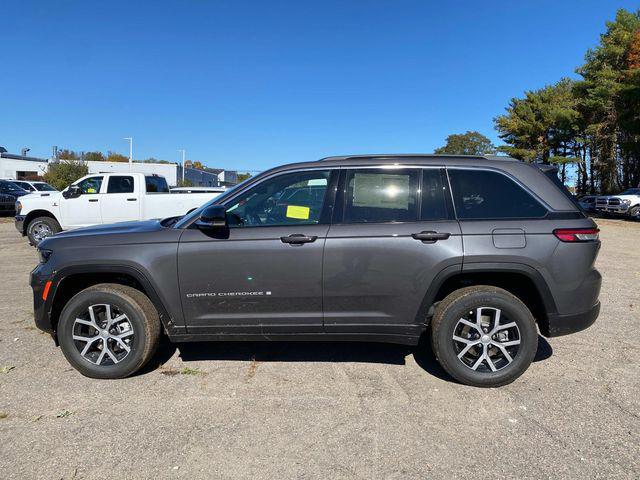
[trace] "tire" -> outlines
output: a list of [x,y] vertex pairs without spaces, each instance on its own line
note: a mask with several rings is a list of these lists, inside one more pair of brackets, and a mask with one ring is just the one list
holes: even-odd
[[[479,387],[497,387],[511,383],[524,373],[534,359],[537,350],[538,336],[535,321],[529,309],[516,297],[505,290],[491,286],[474,286],[455,290],[436,306],[431,325],[431,338],[433,350],[441,366],[456,380],[467,385]],[[480,310],[482,335],[477,327],[478,310]],[[463,341],[454,341],[454,334]],[[486,359],[485,353],[489,353],[489,360]],[[497,327],[494,335],[490,334]],[[496,317],[500,318],[496,325]]]
[[27,226],[27,236],[31,245],[36,246],[45,238],[61,231],[61,227],[55,218],[48,217],[38,217],[31,220]]
[[636,219],[640,219],[640,205],[635,205],[629,209],[628,214],[631,218]]
[[[134,374],[148,362],[157,349],[160,339],[161,325],[157,311],[147,296],[134,288],[117,284],[98,284],[76,294],[66,305],[61,314],[57,330],[58,341],[65,357],[74,368],[87,377],[103,379],[120,379]],[[105,305],[109,305],[110,317],[114,319],[111,329],[105,327],[107,312]],[[99,328],[90,325],[92,321]],[[86,337],[89,341],[79,340]],[[93,310],[93,316],[88,310]]]

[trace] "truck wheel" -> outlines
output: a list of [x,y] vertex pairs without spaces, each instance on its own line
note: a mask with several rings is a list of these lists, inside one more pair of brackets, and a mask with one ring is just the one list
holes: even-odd
[[65,357],[74,368],[87,377],[105,379],[114,379],[123,378],[133,374],[146,364],[156,351],[159,343],[161,326],[158,314],[154,306],[145,294],[131,287],[115,284],[99,284],[86,289],[75,295],[66,305],[61,314],[57,331],[58,340]]
[[640,205],[637,205],[629,209],[628,213],[631,218],[639,218],[640,220]]
[[497,387],[513,382],[529,367],[537,351],[537,331],[535,321],[530,311],[517,297],[502,289],[491,286],[471,286],[454,291],[438,304],[431,325],[431,337],[433,350],[441,366],[455,379],[466,385],[481,387]]
[[44,239],[61,231],[61,228],[58,222],[54,218],[48,217],[37,217],[30,221],[27,227],[27,236],[31,245],[37,246]]

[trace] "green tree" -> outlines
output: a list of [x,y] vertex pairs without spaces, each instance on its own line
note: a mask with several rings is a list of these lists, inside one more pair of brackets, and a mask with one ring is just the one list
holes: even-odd
[[240,183],[252,177],[253,176],[249,173],[247,172],[245,173],[238,173],[237,175],[237,179],[238,183]]
[[78,160],[82,157],[78,153],[72,150],[66,149],[62,149],[58,151],[58,159],[65,160]]
[[85,152],[83,155],[83,160],[86,161],[106,161],[105,157],[103,153],[98,151],[91,151],[89,152]]
[[586,53],[584,64],[576,70],[584,79],[578,83],[576,91],[580,104],[580,109],[585,121],[585,139],[592,166],[592,184],[597,184],[600,190],[606,193],[637,184],[640,179],[639,133],[637,109],[639,105],[640,78],[638,57],[640,52],[640,11],[632,12],[621,9],[617,12],[615,21],[606,23],[606,31],[601,35],[599,45]]
[[577,123],[579,118],[579,114],[576,108],[577,101],[573,92],[574,82],[566,78],[561,80],[556,84],[537,90],[525,92],[524,98],[513,98],[506,109],[506,113],[494,119],[500,137],[507,145],[498,149],[518,159],[530,162],[535,161],[549,163],[552,157],[563,156],[571,151],[571,145],[578,131]]
[[84,162],[77,160],[61,160],[57,163],[50,163],[48,170],[43,176],[44,180],[58,190],[62,190],[79,178],[88,174],[88,167]]
[[107,155],[106,161],[113,162],[129,162],[129,158],[126,156],[115,152],[109,151]]
[[435,150],[435,154],[469,155],[479,155],[494,154],[496,150],[490,139],[476,131],[468,131],[463,134],[455,134],[449,135],[446,139],[446,145]]

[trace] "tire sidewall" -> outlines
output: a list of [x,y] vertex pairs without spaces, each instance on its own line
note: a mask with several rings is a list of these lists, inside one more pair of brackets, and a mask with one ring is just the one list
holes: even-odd
[[[434,349],[438,354],[438,359],[449,373],[456,379],[464,383],[479,386],[500,386],[511,382],[520,376],[529,366],[536,354],[538,341],[538,334],[534,319],[526,306],[516,298],[508,294],[499,292],[477,292],[464,296],[450,304],[442,316],[438,330],[434,339]],[[479,307],[500,308],[502,318],[506,317],[511,321],[515,322],[520,332],[521,342],[519,350],[512,363],[497,372],[477,372],[468,367],[457,357],[452,337],[454,329],[460,318]]]
[[[144,314],[134,300],[119,292],[111,292],[96,290],[82,291],[71,299],[62,312],[58,326],[57,334],[59,343],[64,355],[72,366],[86,376],[94,378],[123,378],[138,370],[142,364],[147,337],[145,325]],[[97,304],[109,304],[118,308],[122,313],[126,314],[134,331],[134,337],[129,354],[118,364],[106,366],[97,366],[81,356],[72,337],[73,333],[73,327],[75,318],[87,312],[89,306]]]
[[40,242],[35,239],[32,232],[32,228],[39,223],[43,223],[47,224],[50,228],[53,234],[58,233],[60,230],[58,223],[55,220],[48,217],[38,217],[33,220],[28,224],[27,229],[27,236],[31,244],[37,246]]

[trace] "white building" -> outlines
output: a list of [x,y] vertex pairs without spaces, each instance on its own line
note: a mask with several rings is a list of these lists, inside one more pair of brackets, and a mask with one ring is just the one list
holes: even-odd
[[11,154],[4,152],[0,152],[0,179],[21,179],[41,176],[47,171],[48,165],[48,161],[44,159]]
[[116,172],[123,173],[128,172],[148,174],[154,174],[164,176],[171,187],[177,185],[178,166],[176,164],[162,163],[144,163],[134,162],[130,164],[127,162],[114,162],[92,161],[87,162],[90,174],[99,173],[107,173]]
[[[170,186],[176,186],[182,177],[182,168],[179,164],[169,163],[116,162],[86,161],[90,174],[118,172],[124,173],[128,172],[160,175],[165,177]],[[49,163],[54,160],[19,155],[7,153],[0,146],[0,179],[25,179],[42,176],[47,172]],[[201,170],[187,167],[185,171],[185,179],[189,180],[194,186],[211,186],[232,185],[237,183],[237,172],[218,169]]]

